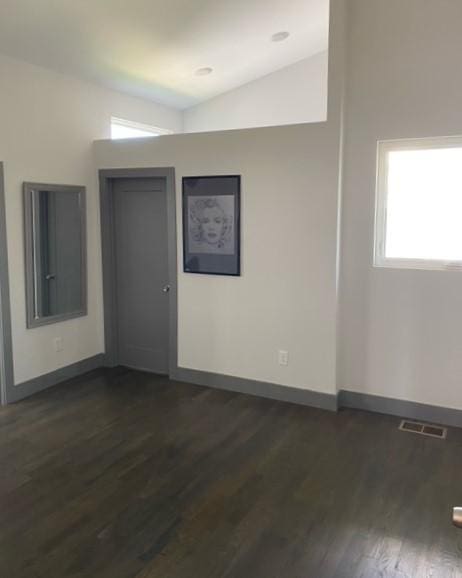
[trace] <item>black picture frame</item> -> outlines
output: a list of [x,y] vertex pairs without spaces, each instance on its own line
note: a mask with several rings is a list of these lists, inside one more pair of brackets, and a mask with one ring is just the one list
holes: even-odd
[[240,217],[241,197],[241,175],[215,175],[213,176],[187,176],[182,179],[183,254],[183,271],[188,273],[214,275],[241,276],[241,256],[240,237],[241,221]]

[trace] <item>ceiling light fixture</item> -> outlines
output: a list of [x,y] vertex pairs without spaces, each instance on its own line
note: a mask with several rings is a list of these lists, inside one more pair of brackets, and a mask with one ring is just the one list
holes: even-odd
[[281,31],[276,33],[271,36],[271,41],[274,42],[281,42],[287,39],[290,35],[291,34],[287,31]]
[[198,76],[205,76],[209,75],[213,72],[213,68],[209,67],[203,67],[205,68],[200,68],[196,70],[195,75]]

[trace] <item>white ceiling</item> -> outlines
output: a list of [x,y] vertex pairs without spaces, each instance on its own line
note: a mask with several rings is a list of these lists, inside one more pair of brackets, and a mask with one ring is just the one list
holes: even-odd
[[[327,49],[329,0],[0,0],[0,52],[39,65],[94,81],[109,87],[179,108],[186,108],[319,52]],[[284,42],[274,43],[269,40],[274,32],[290,31],[290,37]],[[199,67],[212,67],[215,71],[209,76],[198,77],[194,73]]]

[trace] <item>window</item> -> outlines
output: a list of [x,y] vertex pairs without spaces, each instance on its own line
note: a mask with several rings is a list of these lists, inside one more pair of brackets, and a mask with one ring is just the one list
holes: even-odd
[[172,134],[172,131],[139,123],[113,117],[111,119],[111,137],[113,140],[122,139],[134,138],[153,137],[168,134]]
[[380,142],[378,146],[378,166],[374,266],[429,269],[462,269],[462,137],[448,137],[446,138]]

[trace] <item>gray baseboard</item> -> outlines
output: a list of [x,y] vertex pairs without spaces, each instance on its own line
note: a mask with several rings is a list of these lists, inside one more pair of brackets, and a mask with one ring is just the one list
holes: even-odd
[[309,390],[218,374],[183,368],[177,368],[171,378],[179,381],[273,399],[333,411],[344,408],[363,410],[373,412],[449,426],[462,427],[462,410],[441,407],[342,390],[336,395],[316,392]]
[[89,372],[104,365],[104,355],[101,354],[85,359],[71,365],[59,369],[52,372],[11,387],[8,393],[8,403],[14,403],[41,391],[67,380]]
[[[339,391],[337,395],[317,392],[309,390],[265,382],[195,370],[180,367],[175,369],[169,378],[197,385],[237,392],[332,411],[344,408],[362,410],[449,426],[462,427],[462,410],[453,409],[343,390]],[[111,365],[104,354],[100,354],[25,382],[11,388],[8,393],[8,403],[13,403],[67,380],[99,368]]]
[[189,369],[183,368],[177,368],[171,376],[171,379],[204,386],[231,391],[303,405],[319,408],[332,411],[337,411],[337,395],[322,393],[309,390],[241,378]]
[[372,395],[342,390],[338,395],[338,407],[356,409],[385,414],[448,426],[462,427],[462,411],[460,410],[412,402]]

